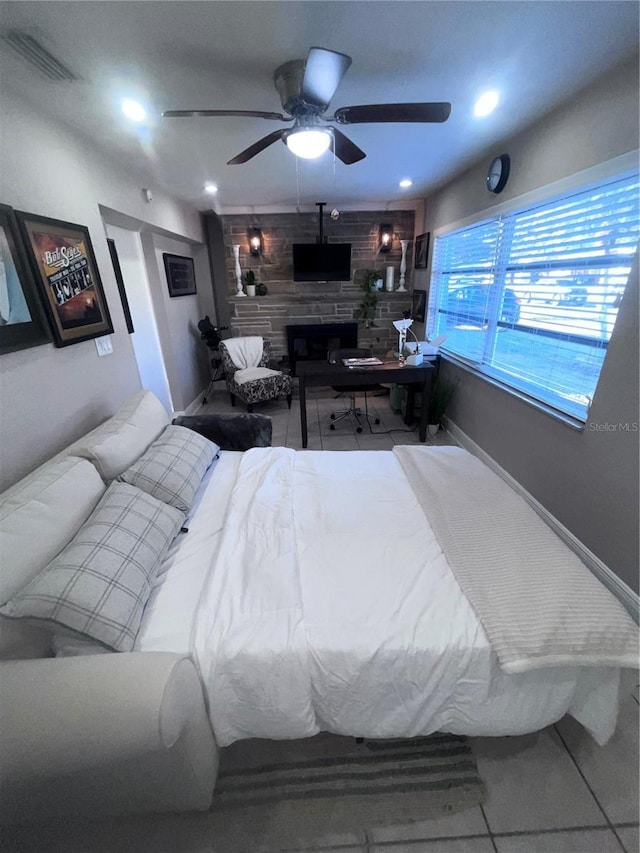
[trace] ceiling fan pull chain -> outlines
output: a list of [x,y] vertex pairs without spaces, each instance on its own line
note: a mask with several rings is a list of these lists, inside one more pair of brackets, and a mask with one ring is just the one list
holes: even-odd
[[333,173],[334,193],[337,194],[336,168],[336,164],[335,141],[335,136],[332,131],[331,135],[332,143],[331,149],[333,154]]

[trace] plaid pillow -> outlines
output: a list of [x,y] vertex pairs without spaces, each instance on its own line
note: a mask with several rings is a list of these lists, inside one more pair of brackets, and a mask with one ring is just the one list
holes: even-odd
[[0,608],[0,614],[12,618],[52,622],[97,641],[117,651],[131,651],[154,578],[162,560],[184,521],[184,514],[127,484],[113,482],[93,513],[66,547],[24,588]]
[[201,435],[185,427],[169,425],[142,456],[117,479],[135,486],[158,499],[185,512],[189,510],[201,481],[212,462],[219,454],[220,447]]

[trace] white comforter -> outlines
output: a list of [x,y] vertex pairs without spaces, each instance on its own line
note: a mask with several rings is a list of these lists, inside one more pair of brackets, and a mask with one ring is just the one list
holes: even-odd
[[404,473],[392,452],[295,452],[279,447],[245,452],[230,499],[220,545],[203,588],[191,636],[192,652],[202,674],[215,733],[220,746],[249,736],[281,739],[311,736],[322,730],[371,737],[413,736],[441,730],[464,734],[513,734],[536,730],[570,712],[602,743],[612,734],[616,718],[619,669],[557,667],[508,676],[501,670],[482,627],[459,586]]

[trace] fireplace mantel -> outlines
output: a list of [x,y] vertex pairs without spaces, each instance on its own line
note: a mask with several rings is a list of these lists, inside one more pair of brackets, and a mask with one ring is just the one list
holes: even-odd
[[[274,294],[252,297],[229,297],[231,312],[230,324],[235,336],[260,335],[270,341],[272,354],[277,358],[288,356],[286,327],[296,325],[353,323],[356,319],[356,313],[362,301],[363,292],[355,287],[351,293]],[[370,348],[376,356],[382,356],[397,347],[397,333],[393,326],[393,320],[400,319],[404,312],[411,310],[411,292],[380,292],[373,326],[358,320],[358,346]]]
[[[297,293],[286,293],[268,294],[263,296],[246,297],[228,296],[229,303],[242,304],[268,304],[275,305],[281,303],[285,304],[324,303],[348,302],[359,304],[363,298],[363,293],[360,289],[356,289],[351,293],[313,293],[308,295]],[[411,305],[411,292],[393,292],[379,291],[379,303],[389,302],[393,304],[407,303]]]

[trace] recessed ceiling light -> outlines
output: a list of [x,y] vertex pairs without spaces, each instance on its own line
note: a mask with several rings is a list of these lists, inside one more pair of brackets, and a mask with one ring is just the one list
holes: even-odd
[[484,93],[479,97],[474,106],[474,115],[477,117],[483,117],[490,114],[495,109],[499,102],[499,94],[495,91],[489,91]]
[[204,191],[208,193],[209,194],[216,194],[218,191],[218,186],[211,182],[209,182],[204,185]]
[[136,101],[132,99],[124,99],[121,105],[123,113],[130,119],[137,122],[143,121],[146,117],[146,110]]
[[402,188],[407,188],[411,186],[412,186],[412,180],[408,179],[404,179],[399,182],[399,186]]

